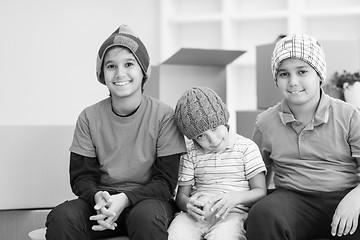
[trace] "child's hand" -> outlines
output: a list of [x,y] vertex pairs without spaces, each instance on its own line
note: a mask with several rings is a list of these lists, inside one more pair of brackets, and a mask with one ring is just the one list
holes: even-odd
[[188,203],[186,204],[187,210],[188,213],[197,220],[200,221],[205,219],[204,214],[203,208],[205,204],[204,203],[204,202],[198,200],[204,195],[201,193],[196,193],[190,197]]
[[101,208],[110,206],[112,199],[110,195],[107,191],[100,191],[96,193],[94,197],[95,201],[96,205],[95,203],[94,209],[97,211],[99,211]]
[[[106,205],[102,205],[101,201],[96,205],[98,209],[98,207],[103,206],[98,210],[97,211],[97,215],[92,216],[91,215],[90,220],[96,220],[98,224],[93,226],[92,229],[96,231],[100,231],[108,229],[114,230],[116,226],[117,226],[116,221],[123,210],[125,208],[129,205],[129,201],[126,195],[122,193],[111,196],[111,201],[107,201],[108,203],[110,202],[110,204]],[[102,196],[104,196],[108,197],[106,194]]]
[[358,221],[360,213],[360,207],[359,194],[355,191],[351,191],[341,200],[337,207],[335,211],[331,225],[331,233],[334,237],[336,235],[340,237],[349,234],[353,234],[356,230],[358,226]]
[[91,220],[97,221],[98,225],[93,225],[92,229],[95,231],[100,231],[108,229],[113,230],[117,227],[117,224],[114,222],[117,220],[116,213],[109,210],[105,207],[102,207],[98,212],[97,210],[97,215],[94,215],[90,217],[90,221]]
[[[91,215],[90,220],[98,221],[97,222],[99,225],[93,226],[93,230],[101,230],[110,229],[114,230],[116,226],[116,223],[110,225],[106,224],[105,220],[116,215],[116,213],[111,211],[108,209],[112,203],[112,199],[110,194],[106,191],[100,191],[95,194],[95,203],[94,209],[96,210],[97,214],[97,215],[92,216]],[[100,225],[105,225],[103,227],[99,227],[97,226],[102,226]]]
[[209,202],[210,206],[210,211],[216,213],[215,217],[219,219],[220,218],[225,218],[232,209],[238,205],[238,200],[236,194],[236,193],[227,192],[229,193],[222,194],[211,198]]

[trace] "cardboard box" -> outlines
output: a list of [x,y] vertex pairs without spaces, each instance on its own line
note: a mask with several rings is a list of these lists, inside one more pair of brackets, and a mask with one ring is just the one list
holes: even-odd
[[275,43],[269,43],[271,44],[260,45],[256,47],[256,75],[257,87],[256,85],[257,93],[256,91],[257,97],[257,109],[266,109],[271,106],[275,105],[277,102],[281,101],[282,97],[279,92],[273,78],[271,70],[271,58],[273,50],[275,46]]
[[219,50],[215,49],[202,49],[182,48],[168,59],[159,65],[152,68],[152,72],[150,78],[146,84],[144,92],[149,95],[158,98],[172,107],[175,108],[177,102],[180,97],[185,91],[194,86],[205,86],[213,89],[226,103],[226,66],[244,53],[246,51]]
[[[335,72],[343,72],[344,70],[351,72],[359,71],[360,67],[360,40],[319,40],[319,41],[323,48],[325,53],[327,68],[327,76],[325,84],[328,84],[331,80]],[[266,109],[269,107],[274,105],[282,99],[282,98],[274,82],[271,71],[271,57],[275,44],[276,43],[268,43],[270,44],[260,45],[256,47],[256,68],[257,90],[257,105],[258,109]]]
[[236,117],[237,133],[243,136],[248,138],[252,138],[252,135],[254,130],[254,126],[257,115],[261,113],[263,111],[261,110],[254,110],[252,111],[237,111],[236,113]]

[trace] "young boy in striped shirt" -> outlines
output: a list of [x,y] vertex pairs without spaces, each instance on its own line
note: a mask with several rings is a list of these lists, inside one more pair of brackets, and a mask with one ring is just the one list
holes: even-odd
[[175,217],[168,230],[169,234],[169,240],[184,239],[190,240],[195,239],[224,239],[231,240],[246,239],[243,224],[250,206],[266,195],[265,173],[266,169],[257,145],[251,140],[230,131],[228,123],[229,113],[226,106],[219,96],[211,89],[203,87],[193,87],[185,92],[178,101],[175,111],[175,121],[179,129],[189,140],[187,146],[187,153],[182,156],[180,162],[176,202],[181,211]]

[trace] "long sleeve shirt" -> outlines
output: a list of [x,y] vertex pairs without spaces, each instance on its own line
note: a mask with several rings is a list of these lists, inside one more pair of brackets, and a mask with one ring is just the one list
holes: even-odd
[[112,112],[111,98],[106,99],[85,109],[79,116],[76,126],[73,141],[70,150],[72,152],[70,168],[71,182],[74,193],[88,200],[99,190],[107,191],[113,193],[124,192],[133,204],[145,198],[161,198],[170,199],[176,183],[180,154],[185,153],[186,149],[184,138],[177,128],[174,119],[174,110],[156,99],[143,95],[141,103],[135,113],[125,117],[121,117]]

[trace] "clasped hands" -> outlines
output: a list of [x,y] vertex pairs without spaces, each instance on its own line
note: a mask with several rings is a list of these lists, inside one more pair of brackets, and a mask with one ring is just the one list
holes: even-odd
[[207,196],[200,192],[195,194],[190,197],[188,202],[186,205],[188,213],[193,217],[199,221],[209,221],[215,213],[215,219],[225,218],[231,210],[239,204],[231,197],[231,193],[216,195],[218,196]]
[[110,195],[107,191],[100,191],[95,194],[95,204],[94,208],[97,214],[90,217],[90,221],[91,220],[97,221],[97,225],[92,225],[92,230],[97,231],[101,231],[109,229],[114,230],[117,226],[116,222],[123,209],[128,206],[129,201],[126,195],[122,193],[114,195]]

